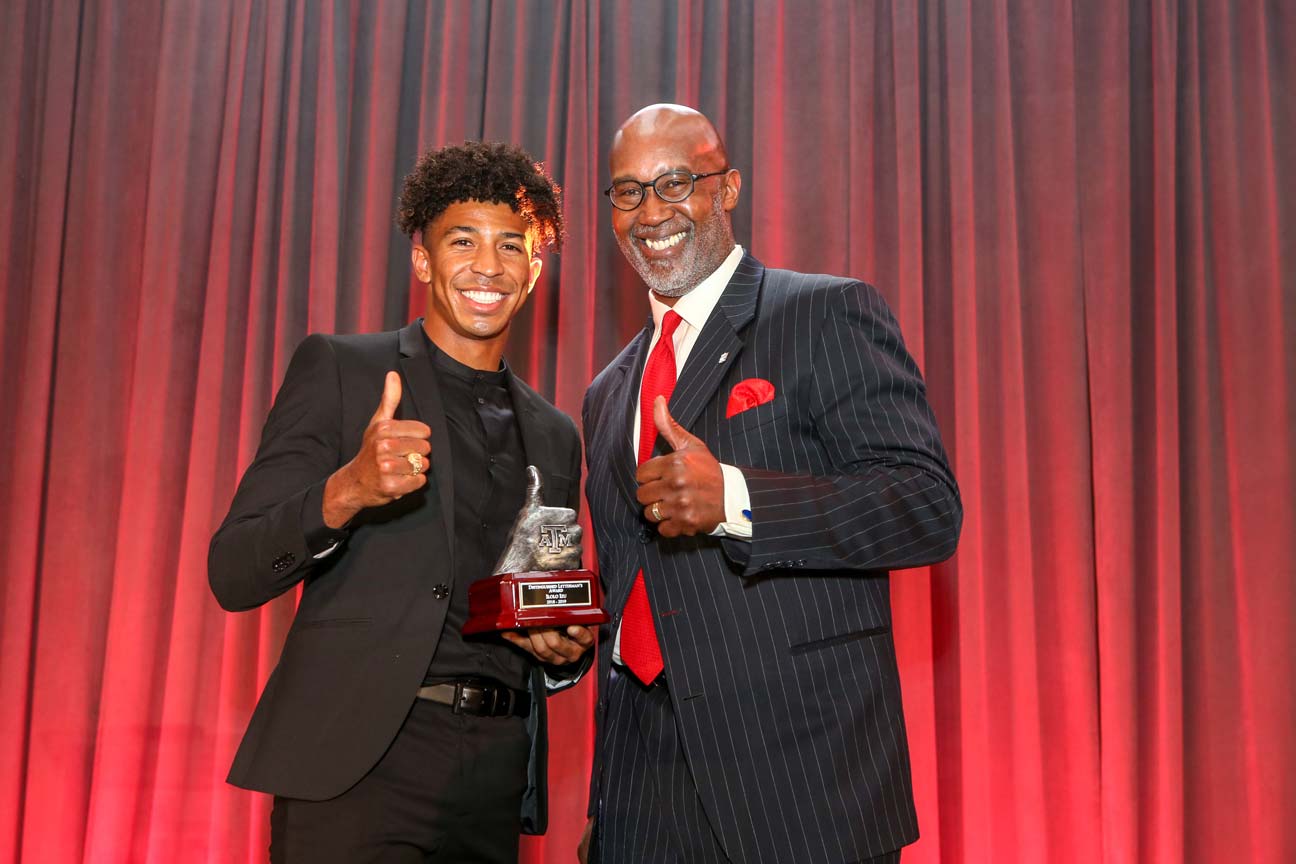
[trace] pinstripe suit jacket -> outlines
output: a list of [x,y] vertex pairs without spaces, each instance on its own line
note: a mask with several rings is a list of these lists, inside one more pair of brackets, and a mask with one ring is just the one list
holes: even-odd
[[[650,323],[589,386],[583,409],[588,474],[586,488],[611,621],[600,646],[599,681],[607,683],[614,634],[635,575],[642,567],[662,648],[665,671],[685,753],[711,824],[732,861],[854,861],[894,850],[918,837],[889,607],[888,570],[934,563],[953,554],[961,524],[961,506],[918,368],[904,347],[897,324],[880,295],[868,285],[846,279],[767,269],[748,254],[743,259],[689,355],[669,403],[676,420],[705,442],[717,459],[743,470],[751,498],[753,533],[750,543],[712,537],[661,538],[643,518],[635,494],[632,417],[652,328]],[[746,378],[765,378],[775,387],[775,399],[726,419],[730,388]],[[604,695],[596,708],[597,745],[590,808],[604,789],[636,778],[600,776],[600,742],[607,733]]]

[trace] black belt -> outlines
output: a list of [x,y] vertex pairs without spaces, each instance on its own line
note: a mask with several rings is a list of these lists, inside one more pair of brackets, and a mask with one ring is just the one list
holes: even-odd
[[526,717],[530,710],[531,698],[529,693],[487,681],[469,680],[437,684],[421,687],[416,694],[418,698],[449,706],[454,713],[493,717],[506,716]]

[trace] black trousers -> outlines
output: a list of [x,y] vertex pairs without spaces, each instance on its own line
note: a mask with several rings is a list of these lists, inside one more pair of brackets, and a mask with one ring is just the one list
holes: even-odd
[[[730,861],[712,828],[702,804],[679,737],[668,688],[662,683],[647,687],[614,665],[609,681],[602,783],[589,859],[598,864],[723,864]],[[897,851],[863,860],[855,864],[899,864],[901,852]]]
[[416,699],[402,728],[381,761],[351,789],[336,798],[317,802],[275,796],[271,817],[271,864],[331,864],[460,862],[517,862],[521,799],[524,791],[530,743],[523,719],[513,717],[485,718],[453,713],[448,706]]

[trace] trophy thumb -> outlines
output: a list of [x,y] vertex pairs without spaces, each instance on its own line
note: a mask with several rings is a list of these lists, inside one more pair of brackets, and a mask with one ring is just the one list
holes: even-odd
[[542,506],[541,497],[542,482],[538,469],[533,465],[527,465],[528,484],[526,491],[526,508],[533,509]]

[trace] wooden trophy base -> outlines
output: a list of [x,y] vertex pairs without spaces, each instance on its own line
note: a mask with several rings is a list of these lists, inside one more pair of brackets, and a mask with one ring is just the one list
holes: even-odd
[[609,616],[601,607],[602,597],[597,575],[587,569],[573,570],[531,571],[496,575],[473,583],[469,589],[469,617],[462,630],[463,635],[537,627],[564,627],[570,625],[595,626],[609,621]]

